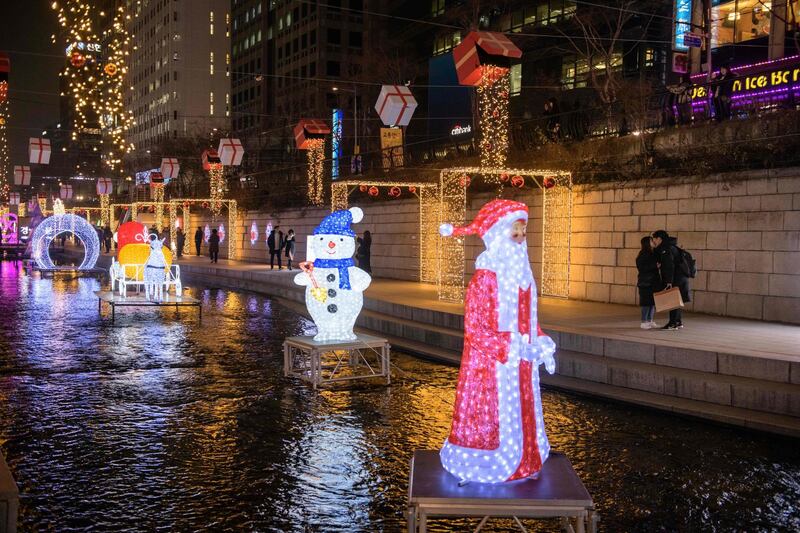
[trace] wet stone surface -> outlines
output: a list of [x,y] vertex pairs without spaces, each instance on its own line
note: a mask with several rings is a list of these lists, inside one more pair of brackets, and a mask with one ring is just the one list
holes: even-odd
[[[215,289],[190,291],[205,305],[202,325],[193,311],[118,309],[116,326],[97,316],[96,280],[60,276],[48,281],[23,276],[17,264],[0,262],[0,446],[22,491],[20,530],[148,531],[153,530],[366,531],[402,531],[409,462],[413,449],[438,449],[448,432],[458,370],[394,352],[393,386],[358,386],[314,393],[307,385],[282,378],[282,342],[285,336],[312,333],[314,324],[266,297]],[[603,531],[787,531],[800,529],[800,452],[795,441],[706,424],[653,411],[546,390],[543,394],[547,430],[554,449],[567,453],[596,501]],[[465,531],[478,520],[433,521],[431,531]],[[509,521],[492,521],[485,531],[515,531]],[[548,520],[531,531],[557,531],[557,524]]]

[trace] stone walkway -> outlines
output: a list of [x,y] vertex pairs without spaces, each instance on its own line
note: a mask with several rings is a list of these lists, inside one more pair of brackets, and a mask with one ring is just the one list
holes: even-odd
[[[690,313],[684,313],[685,329],[677,331],[641,330],[639,326],[639,308],[634,306],[545,298],[539,300],[541,322],[544,328],[552,328],[567,332],[611,339],[687,349],[736,354],[788,362],[800,363],[800,326]],[[463,314],[463,305],[438,301],[435,285],[403,281],[375,279],[366,293],[369,297],[383,301],[456,314]],[[234,271],[268,273],[277,277],[286,277],[286,284],[292,284],[292,276],[299,271],[270,271],[269,267],[261,264],[222,260],[213,267]],[[207,257],[183,257],[180,264],[210,266]],[[656,322],[665,323],[665,313],[656,317]]]

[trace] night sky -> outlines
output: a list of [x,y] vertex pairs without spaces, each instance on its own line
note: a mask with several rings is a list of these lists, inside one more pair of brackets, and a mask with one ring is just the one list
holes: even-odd
[[9,138],[11,149],[11,164],[27,164],[28,137],[41,136],[41,132],[48,127],[56,124],[59,120],[58,73],[63,64],[63,55],[59,55],[58,47],[51,42],[51,35],[57,31],[56,13],[50,9],[50,1],[40,0],[3,0],[0,12],[0,50],[8,53],[11,59],[11,70],[9,82],[10,105]]

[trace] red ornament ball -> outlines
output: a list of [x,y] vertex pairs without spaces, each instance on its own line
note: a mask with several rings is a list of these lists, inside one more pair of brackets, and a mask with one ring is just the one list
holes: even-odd
[[556,183],[556,182],[555,178],[551,177],[545,177],[543,181],[543,187],[546,189],[550,189],[554,187]]
[[373,186],[368,189],[368,194],[371,196],[375,197],[379,195],[379,190],[377,187]]
[[511,182],[512,186],[519,188],[520,188],[524,186],[524,179],[521,175],[516,175],[511,178]]
[[360,185],[359,188],[360,192],[366,192],[368,188],[366,185]]
[[494,110],[492,114],[493,118],[498,118],[500,114],[498,110]]
[[409,188],[408,186],[408,191],[411,193],[416,193],[416,187],[414,186],[410,186]]
[[72,66],[76,68],[80,68],[84,66],[86,62],[86,57],[76,51],[73,51],[70,57],[70,62]]
[[399,197],[401,194],[401,189],[396,186],[392,186],[389,191],[389,195],[393,197]]
[[508,182],[510,178],[510,176],[506,173],[504,173],[500,175],[500,180],[503,182]]
[[470,177],[465,174],[460,177],[460,178],[459,182],[461,186],[465,188],[469,186],[471,181]]

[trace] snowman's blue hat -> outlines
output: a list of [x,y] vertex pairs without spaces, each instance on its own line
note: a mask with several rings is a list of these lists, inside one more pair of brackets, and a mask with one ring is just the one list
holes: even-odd
[[317,227],[313,230],[313,235],[325,234],[336,235],[342,235],[352,237],[356,235],[350,227],[351,223],[357,223],[361,221],[363,217],[363,212],[360,208],[354,207],[347,210],[336,211],[325,217]]

